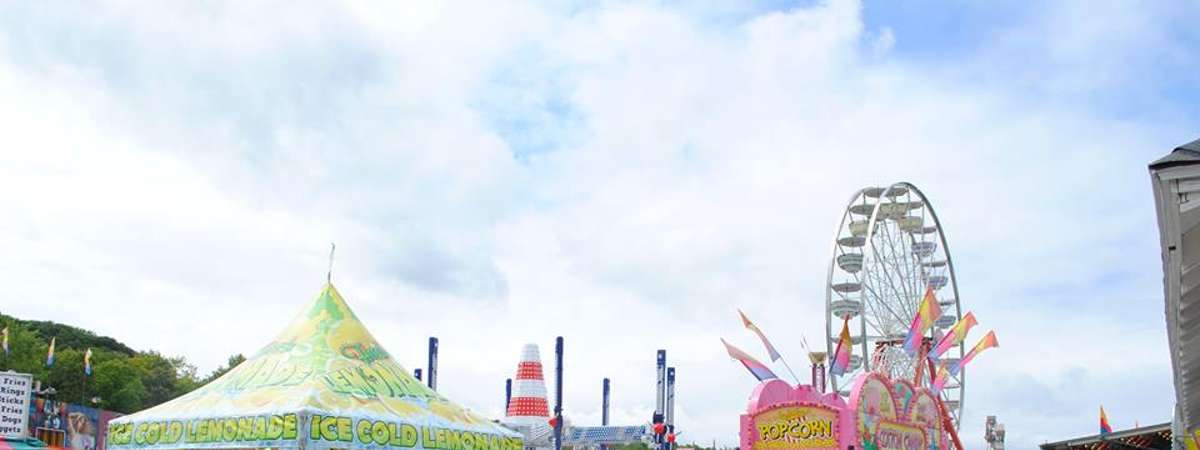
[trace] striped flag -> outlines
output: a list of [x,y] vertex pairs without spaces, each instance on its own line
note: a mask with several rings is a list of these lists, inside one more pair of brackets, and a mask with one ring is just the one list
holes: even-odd
[[91,363],[92,351],[89,347],[85,352],[83,360],[84,366],[84,371],[86,376],[92,376],[92,367]]
[[54,353],[56,337],[52,337],[51,343],[49,345],[47,357],[46,362],[46,367],[50,367],[53,366],[55,358],[54,357]]
[[994,333],[994,331],[989,331],[987,335],[978,342],[961,360],[951,367],[951,375],[957,375],[965,365],[980,353],[989,348],[998,347],[998,342]]
[[930,389],[935,396],[939,394],[950,377],[951,376],[947,367],[947,361],[943,360],[939,365],[937,372]]
[[834,375],[842,375],[848,370],[852,348],[852,342],[850,332],[848,326],[849,316],[846,316],[836,349],[831,359],[830,373]]
[[1108,422],[1108,420],[1105,412],[1103,406],[1100,406],[1100,435],[1105,436],[1113,431]]
[[778,378],[768,367],[743,351],[731,345],[722,338],[721,340],[725,347],[730,357],[739,361],[760,381],[764,381]]
[[748,319],[748,317],[739,309],[738,311],[745,327],[751,330],[759,337],[769,354],[771,361],[775,361],[781,358],[781,356],[777,350],[773,346],[762,331]]
[[970,329],[977,324],[976,320],[973,313],[969,312],[961,318],[937,344],[932,351],[930,356],[936,359],[955,346],[960,344],[966,337]]
[[932,287],[928,287],[910,327],[910,330],[904,344],[904,350],[911,356],[916,354],[918,348],[920,347],[923,335],[933,326],[937,318],[941,316],[941,310],[935,297]]

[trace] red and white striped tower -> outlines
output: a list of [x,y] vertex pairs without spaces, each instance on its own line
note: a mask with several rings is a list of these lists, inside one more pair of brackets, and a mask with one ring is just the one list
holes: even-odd
[[517,425],[545,425],[549,419],[549,410],[542,366],[537,345],[533,344],[526,344],[523,348],[516,375],[513,380],[513,393],[506,414],[505,422]]

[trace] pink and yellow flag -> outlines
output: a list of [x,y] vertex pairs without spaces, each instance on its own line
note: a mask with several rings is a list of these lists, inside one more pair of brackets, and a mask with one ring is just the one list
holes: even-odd
[[936,359],[955,346],[960,344],[965,339],[968,334],[970,329],[977,324],[976,320],[973,313],[969,312],[957,322],[937,344],[931,352],[930,356]]
[[7,326],[0,330],[0,335],[2,335],[2,344],[3,350],[6,356],[9,354],[9,329]]
[[904,349],[910,356],[915,355],[921,344],[923,335],[933,326],[935,322],[941,315],[941,309],[935,297],[932,287],[928,287],[910,327],[910,330],[904,344]]
[[722,338],[721,340],[725,347],[730,357],[739,361],[760,381],[778,378],[768,367],[740,349],[733,346],[727,342]]
[[748,317],[739,309],[738,311],[745,327],[755,333],[760,339],[766,348],[771,360],[776,361],[782,357],[769,341],[762,331],[748,319]]
[[948,370],[946,361],[942,361],[939,365],[936,376],[933,381],[931,387],[932,394],[936,396],[939,395],[945,384],[949,380],[950,374]]
[[843,375],[849,368],[852,349],[852,342],[850,332],[848,326],[849,316],[846,316],[836,349],[831,359],[830,373],[834,375]]
[[88,347],[85,353],[83,361],[84,363],[84,369],[85,375],[89,376],[92,375],[92,363],[91,365],[92,350]]
[[989,331],[987,335],[983,338],[959,361],[951,368],[951,374],[956,375],[960,372],[963,366],[964,366],[980,353],[989,348],[998,347],[998,342],[993,330]]
[[55,360],[54,354],[56,337],[52,337],[51,343],[49,345],[47,357],[46,362],[46,367],[50,367],[53,366]]
[[1113,431],[1109,423],[1105,412],[1102,406],[1100,406],[1100,435],[1105,436]]

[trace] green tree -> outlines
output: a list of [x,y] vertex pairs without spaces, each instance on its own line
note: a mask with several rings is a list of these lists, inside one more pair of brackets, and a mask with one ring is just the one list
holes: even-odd
[[0,328],[9,327],[9,345],[10,351],[7,356],[3,357],[0,367],[6,370],[13,370],[19,372],[32,374],[35,378],[44,379],[46,374],[44,364],[48,344],[35,333],[21,323],[11,319],[0,318]]
[[141,371],[130,363],[130,358],[114,358],[97,363],[95,367],[92,382],[96,391],[95,395],[101,398],[101,406],[105,409],[126,413],[131,413],[139,410],[146,406],[143,402],[147,395],[146,389],[141,380]]
[[83,397],[83,389],[84,375],[81,350],[70,348],[56,348],[54,365],[48,369],[48,376],[41,378],[47,386],[54,387],[57,392],[55,399],[72,403],[79,403]]
[[201,384],[206,384],[215,380],[246,360],[246,358],[241,354],[236,354],[229,357],[226,365],[218,368],[203,380]]
[[195,388],[197,384],[195,377],[195,368],[187,363],[182,357],[168,358],[156,352],[152,351],[139,353],[130,359],[130,363],[140,371],[140,378],[146,390],[146,397],[144,401],[148,404],[155,405],[172,399]]

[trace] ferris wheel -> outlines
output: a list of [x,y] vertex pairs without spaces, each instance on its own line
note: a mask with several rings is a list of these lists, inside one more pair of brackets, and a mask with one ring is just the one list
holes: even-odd
[[[844,375],[829,377],[834,390],[846,396],[854,378],[866,372],[878,372],[895,379],[914,380],[919,362],[904,351],[903,344],[914,316],[928,286],[934,290],[943,314],[926,337],[933,343],[960,318],[962,313],[953,266],[942,227],[931,204],[922,192],[911,183],[901,182],[885,187],[869,187],[858,190],[850,199],[834,237],[826,287],[827,351],[832,354],[841,334],[844,321],[848,317],[851,341],[854,346],[849,368]],[[962,412],[965,389],[965,369],[945,384],[941,393],[944,405],[958,427]],[[941,357],[952,364],[963,356],[964,346],[960,344]],[[933,376],[927,366],[922,368],[920,384],[928,387]]]

